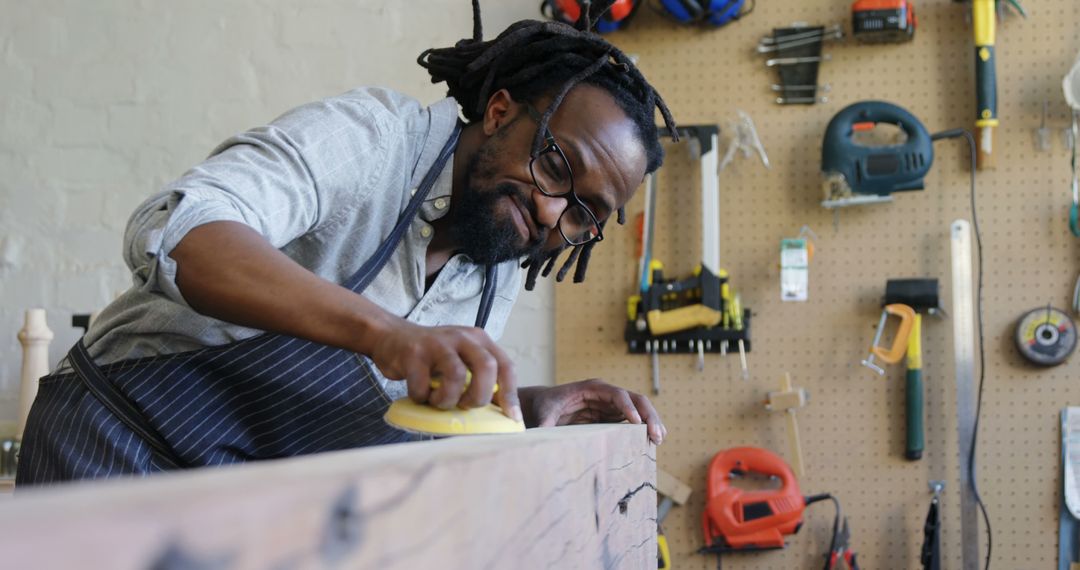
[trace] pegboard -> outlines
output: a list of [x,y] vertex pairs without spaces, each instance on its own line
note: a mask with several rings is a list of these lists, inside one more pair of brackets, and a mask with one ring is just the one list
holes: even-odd
[[[867,46],[848,39],[824,47],[833,58],[821,66],[819,82],[830,84],[829,102],[810,106],[780,106],[769,87],[776,77],[753,48],[761,37],[795,22],[849,25],[849,1],[801,0],[797,2],[759,2],[753,14],[722,30],[686,30],[644,9],[630,28],[609,37],[622,49],[639,57],[639,66],[665,98],[680,124],[727,123],[739,108],[752,115],[772,165],[767,171],[757,159],[738,157],[722,174],[720,184],[721,263],[754,316],[749,380],[741,379],[738,355],[705,355],[705,371],[698,372],[692,355],[660,355],[662,394],[652,397],[670,433],[658,452],[659,465],[695,489],[687,506],[673,508],[665,523],[676,568],[714,568],[715,558],[694,553],[703,543],[701,521],[707,462],[721,449],[751,444],[789,455],[783,418],[763,409],[766,391],[776,390],[785,371],[810,392],[810,404],[798,413],[807,473],[799,482],[803,492],[837,494],[851,523],[852,543],[864,568],[918,568],[931,479],[944,479],[943,566],[960,569],[959,474],[951,320],[924,319],[924,373],[926,385],[926,450],[921,461],[904,460],[904,366],[892,367],[884,380],[860,365],[876,327],[887,278],[939,277],[945,307],[951,306],[949,225],[957,218],[970,219],[968,151],[963,139],[935,142],[935,160],[923,192],[898,193],[893,203],[840,210],[837,219],[820,205],[820,143],[828,120],[849,102],[884,99],[909,109],[932,132],[974,125],[971,7],[944,0],[917,1],[919,28],[912,44]],[[1058,506],[1060,501],[1059,410],[1080,403],[1080,355],[1058,368],[1033,370],[1020,359],[1011,344],[1015,323],[1025,311],[1049,303],[1067,310],[1079,268],[1080,241],[1067,230],[1070,170],[1061,131],[1069,122],[1059,83],[1080,47],[1080,1],[1049,0],[1027,4],[1030,18],[999,21],[997,43],[1000,128],[995,131],[996,170],[978,173],[979,210],[985,257],[984,315],[987,374],[979,444],[978,478],[993,524],[993,568],[1056,568]],[[640,393],[651,393],[650,358],[628,354],[622,338],[627,298],[636,288],[635,232],[618,227],[594,253],[586,283],[556,287],[557,382],[598,377]],[[668,144],[668,158],[659,178],[656,257],[664,261],[667,275],[686,275],[700,258],[699,168],[683,147]],[[833,508],[826,503],[808,508],[804,526],[785,550],[725,556],[725,568],[819,568],[828,545]],[[808,303],[780,302],[779,247],[781,238],[796,236],[805,223],[817,232]],[[1034,139],[1044,100],[1049,101],[1047,122],[1054,134],[1051,151],[1036,151]],[[629,220],[643,210],[643,191],[626,207]]]

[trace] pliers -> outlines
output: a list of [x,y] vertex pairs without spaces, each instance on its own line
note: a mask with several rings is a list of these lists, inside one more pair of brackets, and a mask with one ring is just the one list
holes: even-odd
[[838,570],[840,567],[840,561],[843,560],[849,570],[859,570],[856,559],[856,555],[850,548],[849,540],[850,534],[847,518],[844,517],[839,529],[834,533],[829,553],[826,556],[826,563],[825,570]]

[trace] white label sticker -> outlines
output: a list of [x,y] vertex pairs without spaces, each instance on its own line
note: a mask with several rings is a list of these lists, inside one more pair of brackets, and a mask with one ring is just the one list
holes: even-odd
[[782,239],[781,244],[781,301],[808,301],[808,269],[809,257],[806,239]]

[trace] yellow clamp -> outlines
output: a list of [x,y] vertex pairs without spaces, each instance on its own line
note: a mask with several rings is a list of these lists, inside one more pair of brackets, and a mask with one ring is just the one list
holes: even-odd
[[888,349],[874,345],[870,352],[888,364],[895,364],[901,361],[905,355],[916,314],[912,307],[902,304],[890,304],[885,307],[877,335],[879,339],[886,320],[887,315],[893,315],[899,317],[901,321],[894,337],[892,346]]

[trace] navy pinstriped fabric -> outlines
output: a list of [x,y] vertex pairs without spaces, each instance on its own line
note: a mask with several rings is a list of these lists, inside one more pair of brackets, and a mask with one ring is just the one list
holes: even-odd
[[[413,436],[384,424],[382,417],[391,402],[380,385],[370,360],[355,353],[288,336],[269,333],[228,345],[165,356],[123,361],[99,368],[110,384],[137,410],[146,429],[158,433],[185,467],[209,466],[414,440]],[[169,468],[171,463],[105,406],[75,373],[43,377],[27,422],[18,465],[17,485],[29,485],[122,475],[143,475]],[[460,124],[401,216],[398,224],[376,253],[344,286],[360,293],[387,261],[456,145]],[[494,287],[494,271],[489,267],[477,325],[483,326]]]
[[[101,368],[108,378],[132,402],[187,466],[216,465],[410,440],[410,436],[385,424],[381,418],[390,403],[372,372],[369,359],[344,350],[279,335],[265,335],[216,349],[115,364]],[[19,463],[18,485],[35,484],[127,474],[145,474],[165,468],[150,446],[104,407],[73,373],[43,378],[28,422]]]

